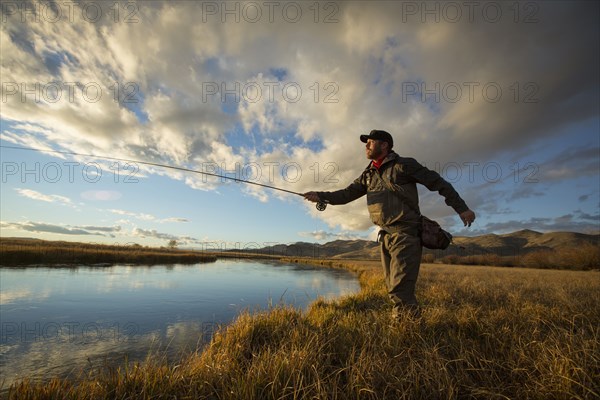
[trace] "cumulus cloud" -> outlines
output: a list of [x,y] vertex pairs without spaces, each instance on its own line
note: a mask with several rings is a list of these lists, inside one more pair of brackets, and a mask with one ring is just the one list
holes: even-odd
[[[396,151],[428,163],[469,160],[473,155],[485,159],[518,149],[539,139],[557,135],[561,129],[598,116],[599,57],[597,52],[598,2],[541,2],[533,21],[514,21],[510,3],[499,3],[504,17],[498,22],[486,21],[479,6],[470,21],[465,8],[459,22],[422,20],[421,14],[408,14],[402,2],[334,2],[317,17],[300,1],[304,16],[296,23],[289,23],[277,8],[271,22],[265,8],[259,22],[223,20],[222,14],[208,14],[203,2],[136,2],[136,23],[111,23],[110,3],[102,4],[104,17],[94,24],[82,18],[81,4],[73,4],[75,19],[60,23],[9,16],[1,28],[3,95],[2,119],[9,123],[1,138],[23,145],[167,163],[199,169],[208,162],[227,165],[295,161],[304,173],[296,180],[279,172],[271,178],[264,174],[260,181],[298,192],[341,189],[358,176],[367,163],[357,136],[374,128],[389,130],[396,137]],[[349,230],[364,230],[371,226],[362,203],[357,201],[334,212],[317,213],[307,206],[307,210],[331,226]],[[593,174],[598,161],[583,148],[560,159],[544,172],[544,178],[557,181],[570,178],[583,166],[585,174]],[[218,183],[180,172],[150,168],[147,173],[167,175],[197,189],[216,190]],[[244,191],[262,201],[280,194],[249,186]],[[477,204],[480,194],[466,190],[467,202]],[[121,215],[150,220],[150,216],[134,213]],[[579,154],[587,158],[583,164],[570,161]],[[524,190],[515,197],[536,195],[536,191]],[[317,178],[310,168],[317,163],[321,173]],[[53,91],[59,90],[62,97],[58,101]],[[332,171],[336,181],[325,179]],[[321,23],[327,15],[333,23]],[[34,90],[28,96],[23,85]]]
[[159,232],[156,230],[147,230],[139,228],[134,228],[132,232],[133,236],[138,236],[144,238],[152,238],[170,240],[175,240],[179,239],[179,236],[166,233]]
[[183,246],[197,246],[199,245],[205,248],[208,241],[188,236],[184,236],[169,234],[171,233],[160,232],[154,229],[144,229],[136,227],[132,231],[132,235],[135,237],[147,238],[163,240],[173,240],[177,241],[178,245]]
[[119,226],[106,227],[92,226],[73,226],[29,221],[27,222],[8,222],[2,221],[1,224],[2,228],[39,233],[49,233],[65,235],[91,235],[110,236],[121,231],[121,227]]
[[166,218],[159,221],[162,222],[172,222],[181,223],[185,223],[189,222],[188,219],[184,218],[176,217],[169,217],[171,218]]
[[125,210],[117,209],[108,209],[108,211],[114,214],[132,217],[139,220],[146,221],[152,221],[160,223],[184,223],[189,222],[188,219],[180,217],[171,217],[160,219],[153,215],[144,213],[138,213]]
[[112,190],[90,190],[81,193],[81,197],[86,200],[99,201],[111,201],[120,199],[122,195],[120,192]]
[[69,206],[73,206],[72,201],[68,198],[64,196],[56,195],[47,195],[31,189],[16,188],[15,190],[22,196],[35,200],[47,202],[52,203],[56,203]]
[[102,236],[114,238],[118,235],[128,237],[148,238],[166,240],[175,240],[181,245],[205,245],[208,241],[187,236],[180,236],[162,232],[134,227],[129,231],[123,230],[120,225],[108,226],[100,226],[84,225],[78,226],[29,221],[25,222],[15,222],[1,221],[0,225],[2,229],[30,232],[39,233],[49,233],[63,235],[71,235]]
[[111,212],[111,213],[119,215],[130,216],[140,220],[148,221],[152,221],[156,220],[156,217],[152,215],[143,213],[139,213],[118,209],[108,209],[107,211]]

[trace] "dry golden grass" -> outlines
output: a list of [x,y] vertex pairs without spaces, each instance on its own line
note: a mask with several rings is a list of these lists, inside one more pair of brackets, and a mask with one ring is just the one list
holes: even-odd
[[[424,308],[422,318],[414,319],[407,315],[400,323],[391,323],[389,316],[390,308],[377,263],[310,260],[317,264],[353,270],[358,273],[362,289],[360,293],[332,301],[316,300],[306,312],[284,307],[253,315],[246,313],[217,333],[207,347],[173,364],[156,355],[144,362],[101,371],[72,382],[57,379],[45,384],[22,383],[11,387],[9,398],[16,399],[374,399],[549,399],[591,399],[600,397],[600,272],[555,271],[424,264],[417,291]],[[288,260],[302,263],[309,260]]]
[[[496,266],[506,266],[510,267],[517,266],[527,268],[554,269],[583,270],[587,270],[600,269],[600,246],[590,243],[586,243],[575,247],[562,247],[555,250],[538,250],[518,256],[502,256],[492,253],[465,256],[453,255],[448,255],[441,257],[440,262],[447,264],[479,265]],[[435,260],[434,254],[425,254],[423,262],[431,262]]]
[[157,263],[192,263],[216,261],[214,254],[195,252],[164,248],[150,248],[137,245],[115,245],[93,244],[59,241],[43,241],[23,239],[12,239],[0,238],[0,256],[1,264],[7,266],[41,264],[47,265],[56,264],[94,264],[105,263],[109,264],[118,263],[152,264]]

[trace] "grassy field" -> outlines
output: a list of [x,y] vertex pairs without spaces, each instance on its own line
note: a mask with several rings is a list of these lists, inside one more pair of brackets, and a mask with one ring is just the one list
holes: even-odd
[[45,266],[58,264],[62,265],[131,263],[136,264],[181,263],[213,262],[217,259],[214,254],[195,252],[165,248],[150,248],[137,245],[112,245],[59,241],[47,241],[27,239],[0,238],[0,256],[1,264],[7,266],[20,266],[41,264]]
[[[105,368],[73,381],[56,379],[43,385],[25,382],[12,386],[8,397],[12,399],[362,399],[507,399],[591,399],[600,397],[600,273],[596,271],[563,271],[425,264],[416,290],[424,308],[422,318],[412,320],[408,315],[398,324],[389,319],[390,308],[377,262],[349,262],[311,259],[314,264],[353,270],[358,274],[362,289],[360,293],[332,301],[316,300],[305,313],[291,308],[278,307],[261,314],[242,314],[231,324],[221,329],[204,349],[186,356],[176,363],[167,363],[161,355],[150,355],[145,362],[125,364],[119,368]],[[308,262],[289,258],[288,262]]]
[[[577,246],[566,246],[558,249],[533,251],[522,255],[508,256],[501,256],[493,253],[479,254],[466,256],[452,255],[445,255],[436,260],[442,263],[447,264],[478,265],[533,268],[540,269],[590,270],[598,269],[600,266],[600,243],[583,243]],[[429,262],[435,259],[434,254],[424,254],[423,260]]]

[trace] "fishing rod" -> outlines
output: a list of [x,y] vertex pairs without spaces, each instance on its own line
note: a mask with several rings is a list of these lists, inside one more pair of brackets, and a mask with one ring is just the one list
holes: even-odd
[[[269,185],[224,175],[174,166],[170,165],[144,161],[121,158],[106,156],[101,156],[90,154],[72,152],[55,150],[50,150],[28,147],[21,147],[4,145],[0,145],[0,148],[4,148],[8,149],[41,152],[68,155],[87,157],[107,160],[120,161],[130,163],[138,163],[144,165],[170,169],[200,174],[224,179],[228,179],[232,181],[254,185],[304,197],[304,194],[297,192]],[[323,211],[327,208],[327,201],[319,201],[316,205],[317,210]]]

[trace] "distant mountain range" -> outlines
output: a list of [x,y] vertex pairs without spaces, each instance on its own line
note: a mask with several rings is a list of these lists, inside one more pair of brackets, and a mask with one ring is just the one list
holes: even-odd
[[[523,230],[511,233],[499,235],[489,234],[473,237],[455,237],[450,247],[444,251],[424,249],[424,254],[431,253],[438,257],[448,255],[467,255],[494,254],[500,256],[514,256],[527,254],[534,251],[545,250],[558,250],[562,248],[576,248],[586,244],[600,245],[600,234],[593,235],[573,232],[558,232],[542,233],[531,230]],[[280,244],[259,249],[254,249],[247,251],[254,253],[295,257],[331,258],[348,259],[380,259],[379,244],[373,241],[359,240],[337,240],[323,244],[300,242],[288,245]]]

